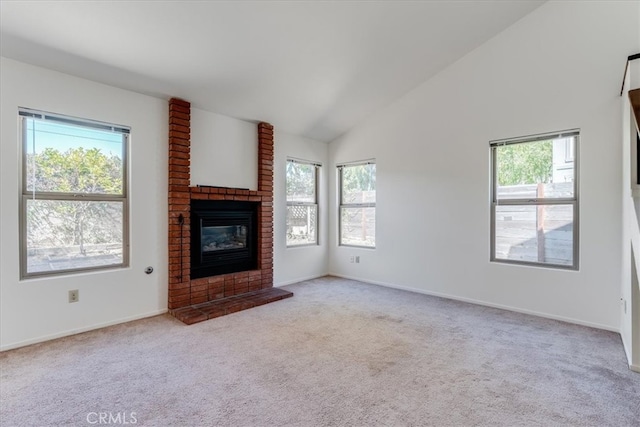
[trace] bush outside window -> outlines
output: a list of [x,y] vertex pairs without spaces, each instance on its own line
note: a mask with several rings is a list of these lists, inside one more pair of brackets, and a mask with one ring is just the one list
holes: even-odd
[[22,278],[107,268],[128,266],[128,246],[127,149],[130,128],[20,108],[21,134],[23,151],[21,221],[21,274]]

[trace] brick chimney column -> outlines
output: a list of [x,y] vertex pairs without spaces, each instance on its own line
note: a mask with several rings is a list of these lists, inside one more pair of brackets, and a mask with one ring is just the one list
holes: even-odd
[[173,309],[190,303],[190,161],[190,103],[173,97],[169,102],[169,170],[168,174],[169,234],[169,285],[168,308]]
[[274,138],[273,125],[262,122],[258,124],[258,145],[259,149],[258,158],[258,191],[262,198],[262,203],[259,212],[259,222],[261,225],[261,232],[259,244],[261,249],[259,260],[260,269],[262,270],[262,288],[273,287],[273,182]]

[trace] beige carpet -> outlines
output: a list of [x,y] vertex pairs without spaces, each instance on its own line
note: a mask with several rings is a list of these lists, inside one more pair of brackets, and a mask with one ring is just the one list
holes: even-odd
[[329,277],[285,287],[296,295],[292,298],[188,327],[167,316],[158,316],[0,354],[1,370],[1,426],[100,425],[100,420],[148,426],[630,426],[640,426],[640,375],[628,370],[619,335],[535,317]]

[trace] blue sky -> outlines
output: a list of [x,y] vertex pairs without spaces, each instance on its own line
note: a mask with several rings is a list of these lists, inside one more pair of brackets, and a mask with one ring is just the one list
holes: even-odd
[[[122,159],[122,134],[117,132],[113,132],[60,123],[29,118],[27,121],[27,133],[26,137],[27,149],[28,153],[39,153],[50,147],[56,149],[61,152],[64,152],[71,148],[85,147],[85,149],[98,148],[103,154],[116,156]],[[33,143],[35,135],[35,148]]]

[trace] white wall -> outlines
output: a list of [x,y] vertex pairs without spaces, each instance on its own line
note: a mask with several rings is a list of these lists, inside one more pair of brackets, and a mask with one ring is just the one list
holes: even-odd
[[[2,58],[0,64],[0,154],[1,175],[0,192],[0,348],[5,349],[89,329],[164,312],[167,306],[167,135],[168,102]],[[130,159],[130,268],[39,279],[19,280],[18,228],[20,148],[19,144],[17,111],[19,106],[131,126]],[[80,302],[71,304],[66,301],[70,289],[79,289]],[[146,266],[153,266],[155,271],[149,275],[143,273]]]
[[[164,312],[167,307],[167,101],[146,96],[2,58],[0,73],[1,108],[0,193],[0,349],[7,349]],[[18,228],[20,147],[18,142],[18,106],[131,126],[130,161],[130,268],[21,281],[19,277]],[[192,108],[191,185],[197,184],[257,189],[257,124]],[[276,127],[275,140],[275,233],[274,244],[275,284],[280,285],[323,275],[327,270],[327,210],[321,210],[321,246],[286,250],[284,221],[285,209],[284,177],[286,156],[292,156],[327,163],[327,144],[278,132]],[[80,289],[80,302],[71,304],[66,301],[70,289]],[[150,276],[143,273],[148,265],[156,270]],[[327,196],[323,189],[320,196],[325,207]]]
[[[620,188],[621,143],[619,87],[624,59],[638,50],[639,2],[552,2],[546,4],[452,66],[329,145],[281,133],[275,128],[275,284],[281,285],[324,274],[327,270],[339,275],[525,311],[615,330],[619,329],[622,192]],[[2,58],[0,68],[0,350],[166,311],[167,102]],[[18,106],[132,126],[130,192],[131,268],[43,279],[19,281],[18,226],[19,177]],[[573,128],[581,128],[580,271],[575,272],[489,263],[489,140]],[[254,124],[194,109],[192,113],[192,184],[256,188],[257,143]],[[377,249],[373,250],[337,247],[335,163],[376,157],[378,165]],[[320,220],[320,247],[285,248],[284,170],[287,155],[323,163]],[[80,289],[80,303],[68,304],[67,290]],[[349,264],[349,255],[361,255],[361,264]],[[150,276],[142,271],[149,265],[156,269]],[[245,161],[252,152],[255,160]]]
[[[327,188],[328,176],[333,171],[328,163],[328,144],[280,132],[275,129],[274,179],[274,283],[279,286],[325,275],[328,268],[328,223],[329,217],[327,208],[328,196]],[[291,157],[321,163],[319,179],[319,213],[318,236],[319,244],[316,246],[286,247],[286,157]]]
[[191,186],[208,185],[257,190],[258,145],[257,130],[257,124],[202,110],[192,107],[191,112]]
[[[640,372],[640,291],[638,287],[637,269],[639,252],[640,236],[638,232],[638,218],[637,209],[640,205],[640,187],[637,183],[636,147],[636,122],[628,95],[628,90],[640,88],[640,60],[631,61],[625,80],[624,94],[621,98],[622,110],[622,155],[623,153],[621,184],[623,194],[622,203],[622,227],[623,231],[621,265],[622,276],[621,281],[621,296],[622,306],[620,324],[620,332],[629,363],[631,368]],[[638,28],[638,43],[640,46],[640,27]],[[640,15],[640,1],[637,8]],[[632,243],[636,250],[632,252]]]
[[[637,29],[640,24],[636,2],[548,2],[517,23],[330,145],[331,164],[367,158],[377,158],[377,248],[372,250],[337,247],[335,213],[332,220],[329,268],[334,274],[533,313],[617,331],[620,319],[621,196],[620,182],[621,148],[620,86],[625,58],[637,48]],[[490,189],[489,140],[580,128],[580,268],[579,272],[489,263]],[[331,211],[336,212],[335,174],[330,174]],[[361,255],[361,264],[349,264],[349,255]]]
[[[257,190],[258,141],[257,136],[257,124],[193,108],[191,114],[191,185],[209,185]],[[274,286],[280,286],[325,275],[327,271],[328,261],[328,222],[326,180],[326,173],[321,173],[320,204],[319,245],[295,248],[286,248],[286,203],[285,184],[286,158],[292,157],[319,162],[326,166],[328,159],[328,144],[278,131],[277,124],[274,128]]]
[[[630,73],[627,71],[625,93],[621,99],[622,107],[622,165],[621,184],[623,193],[622,206],[622,216],[623,232],[621,246],[621,294],[623,310],[621,310],[620,331],[628,359],[632,356],[632,326],[631,321],[632,285],[632,261],[631,248],[632,226],[631,221],[635,220],[633,213],[632,187],[635,187],[632,179],[631,164],[631,137],[635,131],[632,116],[632,111],[627,93],[629,86]],[[628,310],[624,311],[624,304],[628,304]]]

